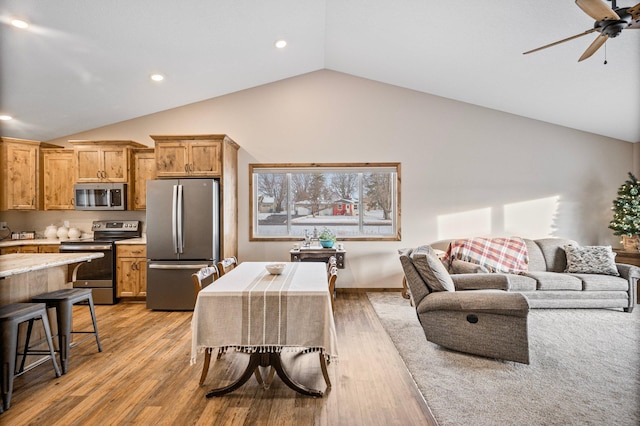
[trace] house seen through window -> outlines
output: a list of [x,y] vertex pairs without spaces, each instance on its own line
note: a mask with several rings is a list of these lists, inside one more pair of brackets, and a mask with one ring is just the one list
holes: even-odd
[[284,165],[270,164],[250,164],[251,206],[251,240],[274,239],[301,239],[319,232],[326,227],[336,234],[338,239],[364,240],[377,239],[398,240],[400,235],[399,195],[400,163],[364,163],[351,165],[337,164],[288,164]]

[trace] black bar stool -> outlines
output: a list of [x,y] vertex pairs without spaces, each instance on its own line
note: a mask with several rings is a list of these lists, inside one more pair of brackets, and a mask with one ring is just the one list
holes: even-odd
[[[95,337],[99,352],[102,352],[101,344],[99,338],[92,294],[91,289],[74,288],[70,289],[64,289],[42,294],[31,299],[34,302],[46,303],[47,308],[56,308],[56,313],[58,329],[58,337],[60,357],[60,363],[62,367],[62,374],[66,374],[68,365],[69,349],[77,345],[92,337],[90,336],[78,342],[71,343],[71,334],[89,334]],[[73,305],[83,304],[89,307],[93,324],[93,331],[72,331],[72,321]],[[29,334],[27,337],[27,344],[29,339]]]
[[[9,409],[12,394],[14,377],[20,375],[25,372],[24,367],[24,358],[19,372],[16,373],[15,369],[18,352],[18,336],[19,324],[28,321],[30,331],[35,320],[41,320],[43,325],[49,349],[46,353],[48,356],[42,359],[29,368],[32,368],[51,358],[55,371],[56,377],[60,377],[60,371],[56,361],[53,343],[45,303],[16,303],[0,307],[0,341],[2,349],[0,352],[0,374],[2,381],[2,400],[3,402],[1,411]],[[26,342],[25,348],[29,345]]]

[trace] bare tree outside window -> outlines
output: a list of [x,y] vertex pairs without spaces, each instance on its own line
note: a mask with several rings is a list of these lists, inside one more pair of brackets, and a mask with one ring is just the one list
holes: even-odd
[[285,164],[250,164],[251,205],[251,240],[301,239],[306,234],[328,226],[340,239],[365,240],[400,240],[400,187],[400,163],[364,163],[359,164]]

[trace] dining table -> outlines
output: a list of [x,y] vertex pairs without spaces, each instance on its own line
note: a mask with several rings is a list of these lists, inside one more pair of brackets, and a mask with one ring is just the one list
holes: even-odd
[[[265,267],[272,262],[242,262],[199,292],[197,298],[192,319],[192,342],[191,365],[196,364],[197,354],[209,349],[225,352],[233,350],[251,354],[245,370],[236,381],[227,386],[209,391],[207,397],[220,396],[238,389],[247,381],[258,367],[271,367],[285,384],[299,393],[312,396],[323,396],[323,391],[308,388],[290,377],[282,362],[281,353],[286,352],[319,352],[322,361],[335,359],[337,355],[337,338],[328,285],[326,265],[321,262],[284,262],[284,268],[280,274],[270,274]],[[325,379],[329,385],[325,363],[321,362]]]

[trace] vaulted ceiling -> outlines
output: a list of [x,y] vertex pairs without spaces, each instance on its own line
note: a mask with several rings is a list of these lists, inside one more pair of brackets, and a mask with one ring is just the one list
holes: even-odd
[[[576,62],[598,33],[594,33],[526,56],[522,52],[589,30],[595,22],[571,0],[540,0],[533,2],[505,0],[458,1],[411,0],[61,0],[1,0],[0,5],[0,114],[12,115],[14,120],[1,122],[0,135],[45,141],[322,69],[328,69],[631,142],[640,142],[640,31],[630,29],[606,43],[606,64],[604,47],[584,62]],[[14,17],[30,22],[28,29],[17,29],[9,24]],[[162,73],[166,78],[160,83],[149,80],[151,73]],[[618,0],[618,7],[633,6],[638,0]],[[284,50],[273,47],[278,38],[288,42]]]

